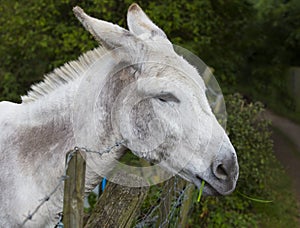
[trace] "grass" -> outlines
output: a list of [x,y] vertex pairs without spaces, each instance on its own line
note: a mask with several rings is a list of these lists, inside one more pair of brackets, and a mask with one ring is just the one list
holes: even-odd
[[199,196],[198,194],[197,202],[200,202],[204,187],[205,183],[205,182],[206,181],[202,180],[201,186],[199,190]]
[[130,166],[141,167],[147,167],[153,165],[144,159],[138,157],[131,152],[132,151],[127,150],[125,154],[119,159],[119,162]]
[[274,228],[289,227],[293,228],[294,227],[299,227],[299,223],[297,220],[299,219],[298,210],[295,197],[292,192],[291,181],[289,177],[283,172],[276,171],[277,178],[277,182],[270,183],[270,188],[274,191],[273,196],[274,196],[273,203],[267,204],[257,203],[253,203],[254,207],[254,211],[255,211],[261,215],[260,217],[259,226],[262,227],[270,227]]

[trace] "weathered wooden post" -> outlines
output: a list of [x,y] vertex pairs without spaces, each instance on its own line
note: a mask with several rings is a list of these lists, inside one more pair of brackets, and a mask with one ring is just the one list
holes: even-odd
[[65,180],[64,187],[64,196],[63,217],[63,223],[65,228],[83,228],[83,220],[84,198],[85,179],[86,161],[86,154],[79,149],[75,149],[75,153],[74,151],[68,152],[66,161],[68,168],[66,174],[69,177]]
[[[116,184],[110,182],[96,204],[93,212],[84,228],[99,228],[97,227],[106,228],[114,227],[123,228],[128,228],[132,227],[132,223],[136,217],[137,212],[139,211],[142,204],[147,195],[148,187],[129,187]],[[115,179],[117,183],[117,179],[123,179],[128,177],[122,173],[119,173]],[[133,178],[132,180],[137,183],[144,180],[135,179]],[[138,186],[136,183],[132,186]]]

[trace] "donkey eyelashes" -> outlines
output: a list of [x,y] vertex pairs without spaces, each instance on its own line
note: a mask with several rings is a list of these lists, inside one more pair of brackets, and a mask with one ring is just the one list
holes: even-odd
[[163,98],[159,97],[158,96],[158,100],[162,102],[167,102],[167,100]]

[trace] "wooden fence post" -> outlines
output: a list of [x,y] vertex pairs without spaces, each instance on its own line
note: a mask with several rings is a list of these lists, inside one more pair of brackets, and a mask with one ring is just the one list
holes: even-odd
[[79,149],[74,152],[72,151],[67,154],[67,161],[70,153],[74,153],[70,160],[69,159],[68,168],[66,174],[69,177],[65,180],[64,187],[64,195],[63,218],[63,223],[65,228],[83,228],[83,220],[84,198],[85,179],[86,161],[86,155]]
[[[94,208],[94,210],[87,223],[84,228],[99,228],[97,227],[106,228],[114,227],[123,228],[128,228],[132,227],[132,223],[136,217],[137,212],[139,211],[142,204],[147,195],[148,187],[129,187],[120,185],[110,182],[105,189]],[[122,179],[127,178],[123,173],[119,173],[115,179]],[[137,179],[136,183],[142,181]]]

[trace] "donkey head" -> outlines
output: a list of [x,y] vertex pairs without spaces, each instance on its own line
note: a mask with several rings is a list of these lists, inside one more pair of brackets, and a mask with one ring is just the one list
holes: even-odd
[[104,46],[110,50],[119,49],[114,52],[114,56],[126,71],[127,77],[134,79],[119,91],[118,97],[114,101],[116,108],[112,110],[119,133],[127,142],[127,147],[138,156],[159,164],[163,168],[173,173],[177,173],[182,177],[200,187],[202,179],[206,182],[204,193],[212,195],[223,194],[229,194],[234,190],[238,176],[238,165],[235,151],[226,133],[216,119],[210,107],[205,93],[206,89],[205,84],[195,68],[175,52],[171,43],[167,38],[166,34],[152,22],[137,4],[132,4],[128,11],[127,19],[129,30],[124,29],[116,25],[87,16],[78,6],[74,8],[75,14],[88,31]]

